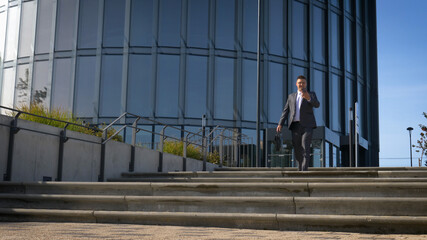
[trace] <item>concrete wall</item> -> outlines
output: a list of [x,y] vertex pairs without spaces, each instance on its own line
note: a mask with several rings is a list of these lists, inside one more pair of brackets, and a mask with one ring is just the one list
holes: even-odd
[[163,161],[162,170],[163,172],[167,172],[182,171],[183,169],[183,157],[175,155],[170,154],[168,153],[164,153],[163,156]]
[[[0,180],[3,180],[3,174],[6,173],[7,164],[8,144],[9,135],[10,127],[6,127],[9,126],[11,121],[12,121],[12,118],[8,117],[5,116],[0,114],[0,175]],[[7,126],[3,126],[6,125],[8,125]]]
[[119,178],[123,172],[129,172],[129,165],[131,158],[131,145],[115,141],[110,141],[106,144],[105,161],[105,179],[112,178]]
[[134,172],[156,172],[158,171],[159,159],[159,152],[151,149],[136,147],[135,150],[135,159]]

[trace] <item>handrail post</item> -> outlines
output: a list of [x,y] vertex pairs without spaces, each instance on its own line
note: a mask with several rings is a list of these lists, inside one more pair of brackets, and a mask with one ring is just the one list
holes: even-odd
[[64,143],[68,141],[68,137],[66,137],[66,130],[69,125],[68,122],[63,129],[64,130],[61,130],[59,138],[59,150],[58,161],[57,176],[56,181],[62,181],[63,163],[64,147]]
[[186,165],[187,155],[187,151],[188,137],[190,133],[187,133],[184,138],[183,145],[183,171],[186,171]]
[[129,165],[129,172],[133,172],[134,171],[135,163],[135,153],[136,139],[136,135],[138,131],[137,130],[137,124],[140,119],[140,117],[139,117],[133,122],[132,127],[132,135],[131,152],[131,159]]
[[224,137],[221,133],[220,138],[219,148],[220,162],[219,167],[222,168],[223,166],[223,158],[224,160],[223,153]]
[[163,127],[160,133],[160,138],[159,155],[159,159],[158,172],[162,172],[163,170],[163,152],[164,144],[165,136],[164,138],[165,130],[167,127],[167,125]]
[[104,181],[105,165],[105,148],[106,142],[105,142],[107,138],[107,132],[108,128],[105,128],[103,131],[101,146],[101,156],[100,169],[100,173],[98,179],[99,182],[103,182]]
[[12,175],[13,154],[14,146],[14,142],[15,134],[19,132],[20,129],[17,126],[17,122],[21,112],[18,112],[18,113],[11,122],[10,126],[9,139],[8,151],[7,166],[6,173],[3,178],[5,182],[6,181],[11,181]]

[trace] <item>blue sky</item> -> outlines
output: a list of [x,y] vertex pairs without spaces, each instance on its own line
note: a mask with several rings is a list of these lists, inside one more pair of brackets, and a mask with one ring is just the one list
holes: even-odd
[[[414,128],[412,135],[413,145],[420,136],[419,123],[427,124],[427,120],[423,117],[422,112],[427,112],[427,0],[377,0],[377,24],[378,58],[379,104],[380,140],[380,166],[410,166],[409,153],[409,134],[406,128],[410,126]],[[413,150],[413,166],[418,166],[418,159],[421,155]]]

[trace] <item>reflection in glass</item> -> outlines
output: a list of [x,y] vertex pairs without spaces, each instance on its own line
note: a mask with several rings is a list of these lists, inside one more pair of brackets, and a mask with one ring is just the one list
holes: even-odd
[[26,65],[18,65],[17,68],[17,74],[15,92],[15,107],[21,107],[25,106],[29,107],[30,105],[31,89],[31,73],[29,68],[29,64],[24,64]]
[[256,121],[257,90],[257,66],[256,61],[244,59],[243,60],[242,86],[242,120],[252,121]]
[[38,2],[37,22],[36,33],[36,44],[35,53],[48,53],[51,47],[52,31],[52,27],[54,23],[53,20],[54,12],[56,9],[56,0],[44,0]]
[[333,153],[332,151],[333,163],[333,167],[341,167],[341,162],[340,153],[341,153],[339,149],[340,148],[338,148],[334,146],[332,147]]
[[308,37],[307,10],[307,5],[296,1],[294,1],[292,5],[293,6],[292,19],[292,56],[299,59],[303,60],[307,60],[308,40],[307,35]]
[[340,113],[341,105],[341,97],[340,90],[341,86],[340,79],[337,75],[333,74],[332,75],[329,92],[330,106],[329,105],[330,111],[330,125],[332,130],[339,132],[341,131],[341,111]]
[[19,49],[18,57],[25,57],[31,55],[34,48],[34,42],[36,22],[36,12],[37,8],[36,1],[32,1],[28,2],[22,2],[22,8],[20,28]]
[[364,34],[360,25],[358,23],[357,26],[357,72],[359,76],[363,77],[364,73],[364,62],[365,64],[364,57],[364,48],[363,40]]
[[235,0],[216,0],[216,15],[215,44],[216,48],[234,50],[235,22]]
[[317,7],[313,7],[313,60],[318,63],[325,64],[326,48],[325,46],[326,40],[325,15],[325,11],[322,9]]
[[315,70],[314,71],[313,78],[308,82],[310,91],[314,91],[315,92],[319,102],[320,102],[320,107],[314,109],[314,113],[317,125],[318,126],[324,126],[325,124],[325,113],[324,115],[325,109],[324,89],[325,83],[325,73],[321,71]]
[[125,13],[125,6],[126,0],[105,0],[104,7],[104,24],[103,47],[123,47],[124,35]]
[[171,46],[180,47],[180,37],[181,15],[181,0],[160,0],[159,7],[160,8],[159,13],[159,46]]
[[345,120],[346,130],[346,134],[350,133],[349,132],[349,128],[348,124],[349,120],[349,110],[350,108],[354,109],[353,98],[354,100],[353,93],[353,89],[354,89],[353,85],[353,81],[347,78],[345,82],[345,115],[346,119]]
[[[19,5],[14,7],[10,7],[8,11],[7,32],[6,39],[6,43],[4,60],[7,61],[15,59],[17,56],[17,40],[19,27],[18,22],[19,24],[19,13],[20,9]],[[5,23],[1,23],[2,25]]]
[[284,13],[286,13],[286,8],[287,4],[284,4],[284,0],[270,0],[269,3],[269,53],[281,56],[286,56],[286,51],[283,47],[287,45],[283,42],[286,38],[286,29],[287,25],[284,17]]
[[312,142],[312,149],[311,161],[309,166],[312,167],[323,167],[324,158],[323,158],[321,150],[322,142],[322,140],[318,139],[313,139]]
[[105,117],[115,117],[121,115],[121,103],[122,81],[122,73],[123,59],[122,55],[104,55],[102,59],[101,87],[100,88],[100,116]]
[[74,37],[75,22],[77,7],[77,0],[58,0],[57,22],[56,25],[56,44],[55,46],[56,50],[72,50],[73,46],[75,35]]
[[157,80],[156,93],[156,116],[165,117],[177,117],[178,113],[178,102],[179,80],[179,66],[180,60],[178,55],[164,55],[160,54],[158,57]]
[[153,110],[152,93],[152,86],[151,82],[152,76],[152,55],[142,55],[130,54],[129,57],[128,90],[127,91],[127,111],[131,113],[143,116],[150,116]]
[[360,129],[359,133],[362,137],[366,138],[366,133],[365,116],[366,112],[365,107],[365,89],[363,85],[359,82],[357,84],[358,90],[357,88],[358,98],[358,104],[359,110],[358,108],[359,124],[359,129]]
[[[1,105],[8,107],[13,108],[14,95],[15,79],[15,68],[5,68],[3,71],[3,78],[1,92]],[[6,111],[3,109],[1,109],[1,113],[5,114]]]
[[99,0],[83,0],[85,1],[80,1],[79,22],[78,44],[78,48],[96,48],[97,43],[98,21],[98,8]]
[[152,40],[153,36],[152,32],[153,18],[153,0],[133,0],[131,8],[131,18],[130,43],[131,46],[152,46]]
[[331,144],[329,142],[325,141],[325,151],[324,155],[325,157],[324,159],[325,163],[325,167],[333,167],[333,158],[332,160],[330,154],[330,150]]
[[[283,95],[287,92],[283,90],[283,83],[285,83],[284,74],[284,70],[285,66],[281,64],[273,62],[269,62],[269,69],[268,92],[268,122],[273,123],[277,123],[279,120],[286,100]],[[286,99],[286,93],[285,96]]]
[[256,52],[257,50],[257,35],[258,17],[257,19],[258,13],[258,4],[257,0],[247,0],[243,1],[243,50],[246,51]]
[[[6,29],[6,24],[0,24],[0,58],[4,59],[3,58],[4,48]],[[6,23],[6,11],[2,11],[4,12],[0,12],[0,22],[4,23],[5,21]],[[1,61],[3,61],[2,59]]]
[[341,50],[342,46],[341,39],[341,20],[339,16],[333,12],[331,12],[331,41],[331,45],[330,43],[331,49],[331,62],[332,66],[341,69]]
[[208,43],[209,9],[209,0],[189,0],[188,4],[188,8],[187,39],[188,46],[193,47],[208,48]]
[[234,71],[235,60],[231,58],[216,57],[215,66],[215,72],[214,95],[214,117],[217,119],[233,119],[234,107],[233,109],[234,103],[233,99],[234,93]]
[[49,67],[49,62],[47,61],[38,61],[34,62],[34,72],[32,86],[32,102],[37,104],[41,104],[42,105],[48,109],[50,109],[50,103],[51,85],[51,81]]
[[187,69],[186,80],[185,103],[185,117],[201,118],[203,114],[207,113],[206,105],[207,85],[207,67],[208,69],[207,61],[207,57],[189,55],[187,58]]
[[354,37],[353,30],[353,25],[351,21],[349,19],[345,18],[345,48],[346,70],[352,73],[354,73],[354,67],[353,69],[354,63],[354,42],[353,35]]
[[354,0],[344,0],[344,6],[345,10],[351,14],[355,14],[353,12],[353,8]]
[[55,108],[59,108],[63,110],[71,112],[72,110],[72,103],[73,81],[73,59],[69,58],[65,58],[63,59],[55,59],[54,64],[53,86],[52,97],[52,106]]
[[77,60],[76,73],[75,100],[74,112],[77,117],[95,117],[97,112],[96,111],[97,107],[95,105],[96,101],[94,91],[95,93],[95,77],[96,61],[96,57],[92,56],[88,57],[78,57]]

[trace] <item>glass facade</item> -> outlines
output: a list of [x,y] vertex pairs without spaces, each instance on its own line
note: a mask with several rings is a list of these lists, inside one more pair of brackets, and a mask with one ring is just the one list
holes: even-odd
[[[257,82],[257,43],[258,11],[257,0],[35,0],[0,0],[0,31],[0,105],[17,107],[35,102],[50,108],[62,108],[73,112],[76,116],[98,124],[110,121],[125,111],[177,126],[196,126],[202,115],[206,114],[210,128],[218,125],[250,131],[256,128]],[[322,105],[315,112],[317,124],[343,137],[349,133],[349,109],[358,101],[360,108],[361,136],[369,142],[371,157],[378,153],[377,114],[368,114],[378,109],[378,97],[370,93],[376,93],[376,46],[375,17],[369,16],[376,8],[375,1],[363,0],[263,0],[262,4],[261,23],[260,104],[260,117],[262,128],[275,128],[288,95],[296,90],[295,82],[298,75],[306,75],[310,91],[315,91]],[[341,156],[342,149],[335,142],[329,145],[329,156]],[[313,151],[319,162],[324,160],[324,140]],[[370,159],[367,163],[375,165],[375,160]],[[332,160],[328,166],[338,165]]]

